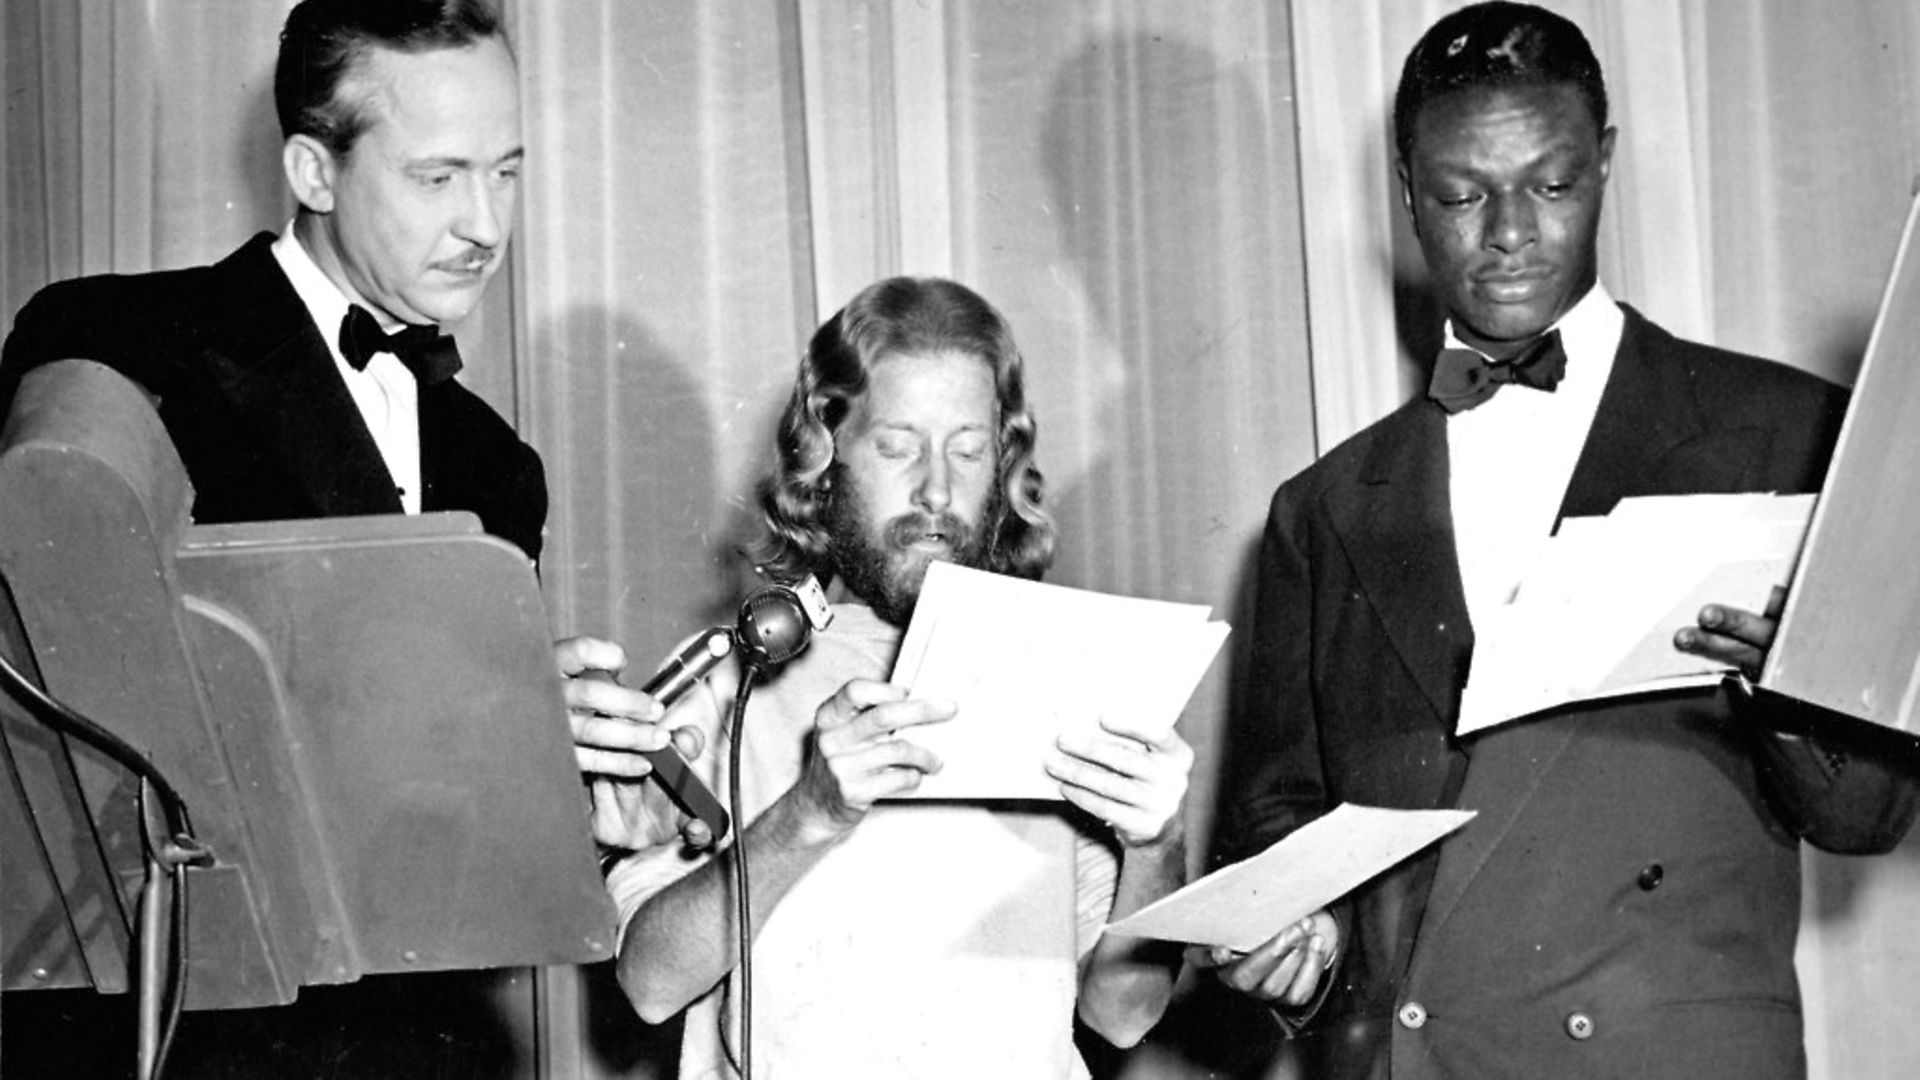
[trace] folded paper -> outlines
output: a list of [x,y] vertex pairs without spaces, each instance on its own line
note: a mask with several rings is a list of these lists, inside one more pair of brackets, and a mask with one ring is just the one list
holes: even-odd
[[1345,804],[1292,833],[1255,856],[1217,871],[1106,927],[1105,932],[1211,946],[1223,946],[1242,952],[1252,951],[1304,917],[1325,908],[1361,884],[1462,826],[1475,815],[1472,810],[1409,810]]

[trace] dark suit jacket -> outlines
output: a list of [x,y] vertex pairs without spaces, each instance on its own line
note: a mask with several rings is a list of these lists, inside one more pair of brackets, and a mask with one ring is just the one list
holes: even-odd
[[[1772,736],[1724,690],[1679,692],[1577,705],[1459,741],[1451,736],[1474,643],[1458,569],[1450,513],[1444,412],[1421,398],[1373,425],[1282,486],[1274,498],[1261,560],[1249,703],[1253,742],[1232,749],[1238,765],[1223,830],[1237,857],[1253,853],[1341,801],[1402,808],[1471,807],[1480,815],[1439,847],[1358,889],[1337,913],[1346,938],[1330,990],[1305,1038],[1313,1076],[1798,1076],[1804,1068],[1793,954],[1799,911],[1798,837],[1841,851],[1883,850],[1897,842],[1913,813],[1911,790],[1875,762]],[[1562,515],[1605,514],[1623,495],[1817,490],[1846,402],[1838,389],[1784,366],[1676,340],[1629,308],[1620,353],[1562,506]]]
[[[376,445],[335,367],[325,339],[269,251],[273,234],[262,233],[214,266],[130,276],[108,275],[57,283],[39,292],[21,311],[0,355],[0,417],[24,371],[38,364],[74,357],[98,360],[130,376],[159,399],[159,410],[195,488],[194,521],[204,524],[401,512],[400,498]],[[423,510],[472,510],[486,529],[537,556],[548,503],[540,458],[490,407],[454,379],[421,388],[419,399]]]
[[[39,364],[76,357],[98,360],[128,375],[152,393],[196,491],[192,518],[202,524],[402,512],[394,482],[312,318],[270,253],[272,234],[260,234],[214,266],[130,276],[102,276],[59,283],[42,290],[22,309],[0,355],[0,418],[22,374]],[[185,1015],[171,1063],[181,1075],[321,1077],[489,1074],[513,1057],[513,1025],[496,1014],[513,973],[441,972],[368,978],[348,985],[306,987],[292,1006]],[[541,460],[487,404],[451,378],[418,393],[424,510],[472,510],[486,529],[537,559],[548,502]],[[22,1075],[97,1076],[124,1072],[133,1059],[133,1003],[77,990],[10,995],[5,1012],[7,1060]]]

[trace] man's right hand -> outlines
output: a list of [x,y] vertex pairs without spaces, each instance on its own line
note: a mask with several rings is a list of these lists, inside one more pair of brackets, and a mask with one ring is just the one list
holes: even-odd
[[570,721],[577,766],[583,775],[639,779],[651,772],[651,765],[640,751],[657,751],[672,744],[685,759],[699,756],[705,742],[698,729],[686,728],[672,733],[661,723],[665,710],[644,692],[618,684],[615,678],[626,665],[626,652],[616,643],[587,637],[574,637],[555,642],[554,653]]
[[855,678],[818,707],[802,776],[793,792],[804,833],[802,843],[829,843],[857,825],[876,801],[915,790],[924,776],[941,768],[938,756],[895,734],[903,729],[949,720],[957,710],[949,703],[905,699],[905,691],[885,682]]
[[555,642],[554,653],[569,713],[577,765],[588,783],[591,829],[595,840],[608,847],[636,850],[671,842],[676,838],[695,848],[705,848],[715,841],[708,825],[680,811],[658,784],[643,781],[653,768],[642,752],[671,748],[689,762],[703,753],[704,737],[697,728],[686,726],[670,731],[660,722],[665,710],[647,694],[618,684],[614,678],[626,665],[626,654],[618,644],[588,637],[574,637]]
[[1188,949],[1188,960],[1197,967],[1214,969],[1221,983],[1271,1007],[1300,1008],[1313,1000],[1339,945],[1339,924],[1323,909],[1288,927],[1267,942],[1245,954],[1224,948],[1195,947]]

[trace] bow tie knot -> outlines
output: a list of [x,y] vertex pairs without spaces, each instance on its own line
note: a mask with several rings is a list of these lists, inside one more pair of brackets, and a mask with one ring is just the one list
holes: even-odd
[[358,305],[351,305],[342,323],[339,342],[342,355],[355,370],[364,370],[373,355],[383,352],[391,353],[404,364],[420,384],[427,385],[443,381],[461,370],[461,361],[453,338],[432,325],[408,326],[392,334],[386,333],[372,314]]
[[1515,383],[1551,393],[1564,376],[1566,357],[1557,329],[1545,335],[1511,360],[1494,362],[1476,350],[1464,348],[1444,348],[1437,357],[1428,395],[1450,414],[1475,407],[1492,397],[1504,384]]

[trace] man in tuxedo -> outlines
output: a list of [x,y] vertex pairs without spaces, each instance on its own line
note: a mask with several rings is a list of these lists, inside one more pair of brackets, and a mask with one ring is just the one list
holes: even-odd
[[[138,275],[93,277],[49,285],[22,309],[0,355],[0,417],[26,370],[67,357],[99,361],[130,377],[150,393],[195,487],[194,520],[200,524],[444,510],[472,511],[488,531],[538,559],[548,498],[541,459],[492,408],[458,382],[459,355],[441,327],[467,317],[505,258],[524,161],[516,64],[499,18],[483,0],[305,0],[291,11],[283,28],[274,84],[285,177],[298,208],[284,231],[258,235],[214,265]],[[589,669],[619,671],[626,662],[619,645],[574,637],[555,645],[581,770],[595,780],[595,835],[625,847],[669,841],[682,821],[650,785],[623,784],[619,807],[608,793],[614,779],[642,777],[650,766],[636,753],[669,743],[654,701],[610,681],[574,677]],[[320,1054],[371,1052],[374,1058],[335,1058],[341,1068],[408,1072],[426,1064],[387,1056],[362,1037]],[[289,1016],[314,1016],[311,989],[298,1006],[263,1014],[262,1028],[283,1043]],[[320,1068],[288,1042],[280,1066]],[[696,732],[673,741],[689,756],[700,750]],[[375,1000],[347,989],[333,992],[340,1003]],[[691,840],[703,840],[703,825],[685,824]],[[497,1061],[498,1048],[485,1048],[475,1061]]]
[[[538,559],[548,500],[542,461],[495,411],[453,377],[461,365],[452,338],[438,329],[469,314],[507,254],[524,155],[515,61],[497,16],[482,0],[306,0],[289,14],[275,71],[275,103],[284,136],[281,164],[298,209],[283,233],[261,233],[212,266],[138,275],[109,275],[55,283],[21,309],[0,359],[0,416],[26,369],[70,356],[98,360],[130,376],[153,396],[195,489],[194,520],[201,524],[443,510],[471,510],[488,530]],[[608,681],[568,680],[580,767],[592,775],[643,776],[649,766],[631,751],[663,745],[650,700]],[[622,668],[625,655],[611,643],[575,637],[555,646],[563,673]]]
[[[1578,1076],[1797,1077],[1806,1071],[1793,954],[1799,916],[1799,840],[1840,852],[1883,852],[1899,841],[1914,815],[1912,763],[1897,750],[1748,695],[1739,683],[1574,704],[1469,737],[1454,732],[1478,623],[1513,596],[1529,552],[1566,516],[1604,514],[1627,495],[1818,490],[1844,409],[1844,392],[1789,367],[1676,339],[1612,297],[1597,280],[1596,233],[1615,140],[1599,63],[1573,23],[1529,5],[1486,2],[1441,18],[1407,57],[1394,112],[1402,197],[1449,318],[1435,386],[1282,485],[1274,496],[1260,563],[1247,732],[1222,829],[1234,858],[1251,854],[1341,802],[1478,811],[1459,834],[1358,889],[1344,903],[1252,952],[1197,957],[1300,1034],[1309,1075],[1336,1077]],[[1673,644],[1757,678],[1778,614],[1709,604]],[[1305,938],[1329,945],[1327,967],[1299,962]]]

